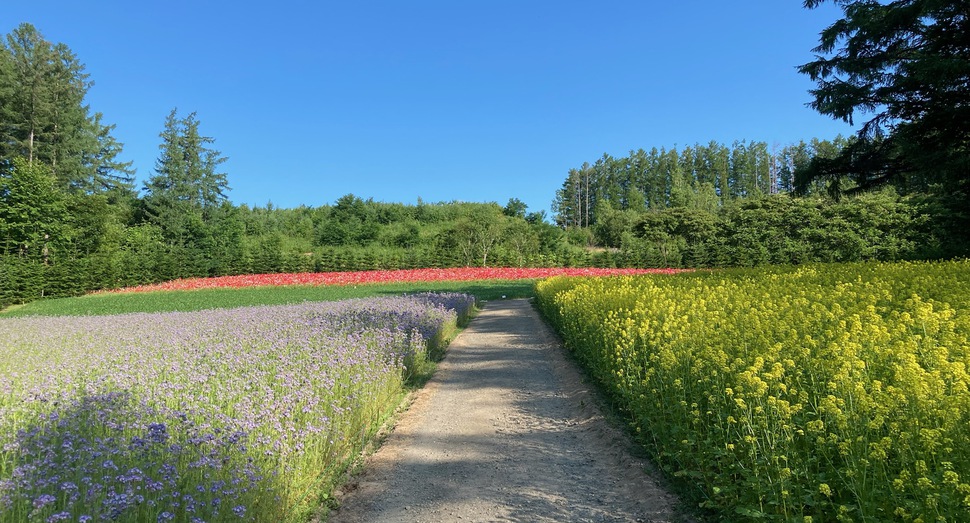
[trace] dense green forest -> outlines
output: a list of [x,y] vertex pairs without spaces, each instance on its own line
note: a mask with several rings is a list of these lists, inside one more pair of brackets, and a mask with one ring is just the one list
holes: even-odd
[[[823,114],[853,124],[865,117],[854,137],[769,146],[763,142],[736,142],[729,147],[715,142],[678,149],[638,150],[623,158],[604,157],[571,170],[554,200],[556,223],[565,228],[582,230],[589,243],[618,250],[624,263],[694,266],[714,266],[875,259],[966,257],[970,251],[970,30],[970,1],[931,2],[923,0],[888,4],[849,0],[837,2],[846,16],[822,31],[814,60],[798,68],[817,83],[810,106]],[[805,7],[814,9],[825,0],[806,0]]]
[[913,191],[891,184],[852,193],[835,193],[824,180],[815,180],[797,192],[793,182],[816,161],[835,158],[858,141],[854,137],[816,140],[770,149],[765,142],[735,142],[731,147],[714,142],[682,149],[638,150],[621,159],[607,155],[570,171],[554,200],[555,221],[571,238],[605,250],[604,255],[624,265],[691,267],[716,267],[817,262],[946,258],[968,254],[967,239],[958,195],[929,191]]
[[159,154],[151,174],[138,187],[132,165],[123,161],[123,144],[113,135],[115,128],[84,101],[92,83],[80,59],[65,44],[49,42],[27,22],[6,35],[0,47],[0,307],[19,302],[184,277],[252,273],[464,266],[583,266],[716,267],[837,261],[945,258],[970,254],[970,208],[968,204],[970,80],[965,2],[927,4],[906,12],[864,2],[845,2],[845,18],[823,32],[816,60],[801,67],[818,85],[812,106],[823,114],[849,121],[862,112],[873,116],[855,136],[785,144],[745,141],[632,151],[624,158],[605,155],[568,171],[560,189],[550,188],[552,215],[531,211],[515,197],[506,203],[488,202],[387,203],[349,194],[326,206],[290,208],[236,206],[228,200],[229,180],[215,138],[205,136],[197,113],[160,115]]

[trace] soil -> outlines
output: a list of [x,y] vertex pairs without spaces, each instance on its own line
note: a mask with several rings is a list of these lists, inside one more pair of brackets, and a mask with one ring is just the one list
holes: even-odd
[[351,479],[337,496],[339,507],[328,519],[334,523],[384,522],[646,522],[689,521],[674,495],[665,490],[649,463],[636,455],[628,434],[604,416],[600,400],[565,353],[558,338],[544,323],[528,300],[491,301],[451,344],[434,377],[415,397],[379,450],[367,458],[360,473]]

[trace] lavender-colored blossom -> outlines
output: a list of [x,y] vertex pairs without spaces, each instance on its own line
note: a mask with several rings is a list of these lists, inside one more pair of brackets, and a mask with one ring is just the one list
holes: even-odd
[[47,505],[57,500],[53,495],[46,494],[42,494],[37,498],[33,502],[33,506],[38,509],[42,508]]
[[219,521],[232,516],[249,521],[260,516],[251,507],[268,507],[304,493],[288,489],[353,452],[363,429],[353,423],[375,423],[388,406],[374,403],[394,397],[404,375],[404,360],[423,350],[445,325],[467,315],[475,300],[465,295],[425,294],[411,296],[196,312],[62,318],[2,318],[0,326],[0,462],[13,463],[0,478],[0,523],[26,518],[28,511],[43,510],[47,518],[67,513],[81,522],[98,518]]

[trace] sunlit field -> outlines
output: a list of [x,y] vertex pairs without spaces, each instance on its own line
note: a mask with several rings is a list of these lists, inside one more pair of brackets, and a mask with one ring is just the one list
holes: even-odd
[[442,269],[435,268],[338,272],[278,273],[183,279],[163,283],[131,287],[109,292],[140,292],[166,290],[192,290],[218,288],[245,288],[267,286],[339,286],[369,284],[451,282],[535,280],[552,276],[591,276],[672,273],[681,272],[676,269],[593,268],[589,267],[568,268],[564,267],[542,268],[476,267],[459,267]]
[[681,479],[704,506],[718,511],[729,520],[824,521],[964,521],[970,509],[970,262],[860,264],[702,272],[667,276],[572,279],[554,278],[537,284],[541,307],[563,336],[569,348],[631,416],[634,426],[665,469]]
[[189,279],[91,294],[79,297],[35,301],[0,311],[0,316],[121,314],[135,312],[187,311],[247,306],[291,304],[315,301],[329,301],[376,296],[394,296],[419,292],[454,292],[472,294],[480,301],[530,297],[534,294],[534,285],[538,278],[555,275],[595,276],[600,275],[664,273],[677,271],[649,269],[548,268],[544,269],[492,268],[461,268],[457,269],[425,269],[415,270],[272,274]]
[[300,519],[320,505],[338,476],[399,402],[406,382],[430,351],[442,347],[458,321],[470,312],[475,298],[456,294],[424,294],[409,296],[187,312],[74,317],[0,318],[0,521],[271,521]]

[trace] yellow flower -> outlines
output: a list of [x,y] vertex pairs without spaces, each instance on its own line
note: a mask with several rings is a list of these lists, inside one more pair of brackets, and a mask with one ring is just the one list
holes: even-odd
[[[673,277],[567,278],[548,280],[537,285],[538,300],[559,325],[567,346],[634,411],[665,455],[690,433],[690,452],[677,451],[678,466],[711,472],[710,484],[747,480],[783,479],[783,485],[753,494],[734,489],[721,494],[728,505],[777,507],[778,517],[792,505],[783,492],[796,499],[812,494],[835,498],[837,492],[852,492],[859,507],[840,507],[835,519],[849,522],[866,513],[892,514],[899,501],[879,494],[889,489],[923,508],[895,514],[900,521],[912,521],[932,503],[940,505],[932,512],[958,522],[970,506],[970,484],[966,483],[970,435],[965,423],[970,396],[970,261],[931,263],[876,263],[700,272]],[[736,466],[719,475],[714,464],[724,460],[726,450]],[[832,483],[812,482],[818,467]],[[787,455],[787,461],[766,458]],[[838,471],[825,465],[837,461]],[[739,440],[745,451],[734,451]]]

